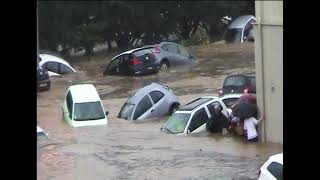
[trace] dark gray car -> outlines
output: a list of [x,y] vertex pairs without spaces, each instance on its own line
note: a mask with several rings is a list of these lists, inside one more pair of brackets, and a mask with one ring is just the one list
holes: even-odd
[[178,65],[182,65],[195,63],[195,59],[191,53],[184,47],[181,45],[171,42],[160,42],[162,43],[145,46],[148,47],[153,47],[153,51],[157,58],[157,61],[160,66],[160,70],[164,70],[172,66]]
[[173,94],[172,90],[167,87],[168,86],[157,84],[158,83],[153,83],[141,89],[133,96],[128,98],[124,105],[119,113],[118,118],[129,120],[133,120],[164,116],[172,113],[179,108],[180,104],[177,96]]

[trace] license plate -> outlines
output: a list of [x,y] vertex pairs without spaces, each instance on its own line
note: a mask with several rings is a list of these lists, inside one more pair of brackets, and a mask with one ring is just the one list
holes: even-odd
[[40,87],[44,87],[48,85],[46,83],[42,83],[38,86]]

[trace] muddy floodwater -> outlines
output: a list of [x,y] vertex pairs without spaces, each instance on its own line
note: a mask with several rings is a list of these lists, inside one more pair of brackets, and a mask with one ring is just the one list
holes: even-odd
[[[223,179],[257,179],[259,169],[269,156],[276,153],[282,152],[283,148],[281,144],[261,143],[248,143],[242,138],[227,133],[219,134],[210,134],[206,132],[184,136],[179,136],[161,133],[160,129],[169,117],[153,118],[138,123],[116,118],[127,97],[133,94],[140,88],[152,82],[163,83],[169,86],[179,97],[181,105],[203,95],[215,95],[217,89],[221,87],[224,79],[227,75],[238,73],[255,73],[254,64],[254,48],[252,43],[239,45],[213,44],[188,48],[197,59],[197,63],[194,65],[170,68],[167,72],[161,72],[157,74],[139,77],[102,76],[102,71],[110,60],[111,56],[103,56],[90,61],[73,63],[78,73],[61,77],[51,78],[52,83],[50,91],[37,92],[37,124],[49,134],[49,140],[38,140],[37,145],[37,179],[42,180],[80,180],[137,179]],[[95,84],[105,107],[109,112],[108,118],[109,124],[104,126],[73,128],[69,126],[63,121],[61,108],[66,88],[71,84],[76,82],[86,82]]]

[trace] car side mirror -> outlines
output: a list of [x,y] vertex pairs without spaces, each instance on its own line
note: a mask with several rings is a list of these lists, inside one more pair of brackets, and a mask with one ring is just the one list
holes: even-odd
[[109,113],[109,111],[105,111],[105,112],[106,117]]

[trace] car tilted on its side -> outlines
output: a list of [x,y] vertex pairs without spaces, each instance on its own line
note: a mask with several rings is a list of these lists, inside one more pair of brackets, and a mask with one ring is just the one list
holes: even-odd
[[64,119],[70,126],[75,127],[87,126],[98,125],[107,125],[108,121],[107,120],[108,111],[105,111],[102,103],[94,85],[90,84],[79,84],[77,85],[73,85],[69,87],[66,93],[62,109],[63,113]]
[[193,101],[179,108],[168,120],[161,129],[162,131],[167,132],[173,134],[183,134],[196,133],[206,131],[206,123],[209,118],[214,114],[214,108],[216,104],[220,104],[222,108],[222,114],[228,117],[228,113],[227,108],[220,98],[215,96],[204,96]]
[[124,105],[119,113],[118,118],[129,120],[133,120],[164,116],[165,115],[172,114],[180,105],[178,97],[174,95],[171,89],[164,85],[162,85],[155,83],[150,84],[141,89],[133,96],[128,98]]

